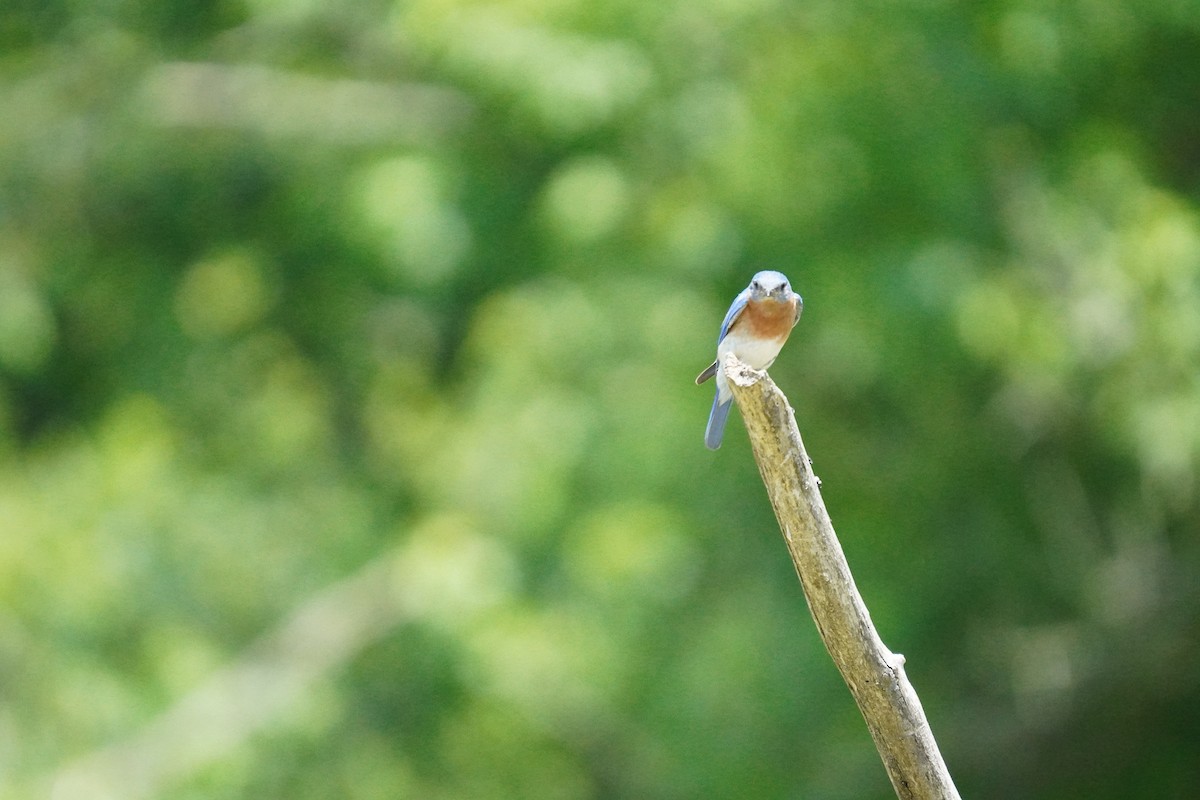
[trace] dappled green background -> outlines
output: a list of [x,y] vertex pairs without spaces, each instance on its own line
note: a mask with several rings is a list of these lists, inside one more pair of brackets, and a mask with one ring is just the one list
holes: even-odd
[[991,0],[987,2],[529,2],[259,0],[163,3],[46,1],[6,4],[0,12],[0,798],[332,798],[888,798],[892,793],[858,712],[816,636],[738,422],[715,455],[701,446],[711,390],[694,387],[728,302],[758,268],[782,269],[806,299],[806,315],[771,373],[791,399],[858,584],[886,643],[905,656],[957,785],[970,798],[1191,797],[1200,781],[1200,10],[1190,0]]

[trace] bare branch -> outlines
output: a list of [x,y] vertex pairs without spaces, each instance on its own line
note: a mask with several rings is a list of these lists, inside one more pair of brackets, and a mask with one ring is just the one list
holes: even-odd
[[758,466],[819,633],[860,708],[898,797],[904,800],[957,800],[959,796],[940,753],[916,693],[904,674],[904,656],[890,652],[880,640],[854,581],[833,528],[787,399],[766,373],[753,370],[730,355],[723,365],[744,420]]

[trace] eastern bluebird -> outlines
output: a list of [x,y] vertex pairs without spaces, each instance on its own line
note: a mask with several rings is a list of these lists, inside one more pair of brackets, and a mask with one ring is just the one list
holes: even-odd
[[735,298],[723,321],[718,338],[717,359],[695,379],[698,385],[715,376],[717,389],[705,434],[705,446],[714,450],[720,447],[733,396],[723,369],[723,362],[727,354],[732,353],[741,361],[756,369],[763,370],[771,366],[803,311],[803,299],[792,290],[786,276],[776,271],[762,271],[755,274],[749,286]]

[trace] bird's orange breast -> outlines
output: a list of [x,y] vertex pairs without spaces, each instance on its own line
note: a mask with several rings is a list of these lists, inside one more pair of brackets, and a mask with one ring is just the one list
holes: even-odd
[[786,339],[793,327],[795,319],[795,311],[794,302],[787,303],[765,300],[748,303],[743,313],[748,334],[756,338],[773,339]]

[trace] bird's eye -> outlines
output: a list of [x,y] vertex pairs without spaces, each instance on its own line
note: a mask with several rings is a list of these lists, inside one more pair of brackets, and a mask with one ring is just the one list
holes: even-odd
[[761,290],[761,285],[758,280],[753,280],[750,287],[754,290]]

